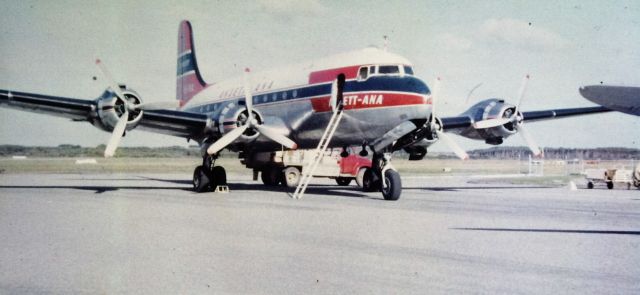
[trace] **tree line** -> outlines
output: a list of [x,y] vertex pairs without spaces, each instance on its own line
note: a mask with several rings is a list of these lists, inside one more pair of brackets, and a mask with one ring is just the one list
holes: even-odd
[[[63,144],[55,147],[8,145],[0,145],[0,157],[22,156],[33,157],[102,157],[106,145],[99,145],[95,147],[83,147],[78,145]],[[611,160],[640,159],[640,149],[615,147],[606,148],[544,148],[545,159],[558,159],[569,160],[573,159],[594,160]],[[116,157],[157,157],[161,158],[190,157],[200,157],[201,153],[198,146],[183,147],[179,146],[171,146],[167,147],[119,147],[116,153]],[[527,159],[531,153],[527,147],[492,147],[485,149],[479,149],[467,151],[471,159]],[[456,158],[453,153],[428,153],[427,158]],[[228,157],[237,157],[237,153],[224,151],[221,156]],[[397,156],[401,158],[409,157],[404,152],[400,151]]]

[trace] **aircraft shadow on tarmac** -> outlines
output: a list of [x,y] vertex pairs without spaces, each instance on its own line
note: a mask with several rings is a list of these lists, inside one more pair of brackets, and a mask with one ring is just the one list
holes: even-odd
[[[311,194],[315,194],[346,197],[369,198],[367,194],[363,193],[360,189],[355,186],[315,185],[307,187],[306,193]],[[253,184],[243,183],[229,183],[230,190],[258,191],[281,192],[292,194],[294,190],[293,188],[289,188],[282,186],[268,186],[258,183]],[[162,179],[158,178],[142,177],[142,178],[150,180],[180,184],[191,185],[191,180],[175,179]],[[371,199],[377,199],[376,197]]]
[[515,228],[449,228],[454,230],[473,231],[481,231],[504,232],[517,232],[540,233],[566,233],[589,234],[604,234],[627,235],[640,235],[640,231],[630,231],[608,230],[579,230],[557,229],[537,229]]
[[[176,184],[185,185],[184,187],[174,186],[170,186],[138,185],[134,186],[120,185],[6,185],[0,186],[0,189],[75,189],[80,190],[93,191],[97,194],[113,191],[124,190],[171,190],[192,191],[191,180],[177,179],[166,179],[146,177],[141,177],[130,179],[92,179],[95,180],[114,181],[129,180],[140,181],[140,179]],[[378,199],[379,198],[373,198],[362,192],[359,188],[352,186],[315,185],[307,187],[306,194],[314,194],[328,196],[350,197]],[[268,186],[258,183],[254,184],[238,183],[228,183],[231,190],[280,192],[292,194],[294,189],[281,186]]]
[[461,186],[455,187],[457,186],[443,187],[419,187],[413,186],[415,187],[403,187],[403,189],[425,190],[428,191],[454,191],[471,190],[494,189],[503,189],[507,190],[512,189],[530,189],[551,188],[555,188],[551,186]]
[[88,185],[84,186],[80,185],[45,185],[41,186],[33,185],[35,186],[21,185],[5,185],[0,187],[0,189],[73,189],[82,190],[93,191],[98,194],[107,192],[111,191],[124,190],[172,190],[170,189],[179,190],[190,191],[192,188],[170,187],[146,186],[105,186]]
[[[184,185],[186,187],[169,186],[137,185],[133,186],[105,185],[47,185],[43,186],[33,185],[10,185],[0,186],[0,188],[27,189],[73,189],[93,191],[98,194],[111,191],[124,190],[172,190],[191,191],[191,180],[179,179],[167,179],[141,176],[136,178],[120,179],[113,179],[109,178],[99,179],[79,179],[77,180],[122,181],[133,181],[148,180],[175,184]],[[343,186],[314,184],[308,187],[306,193],[318,195],[347,197],[375,199],[382,199],[377,197],[373,197],[369,194],[362,192],[357,186]],[[405,189],[431,191],[456,191],[490,189],[519,189],[542,188],[552,188],[548,186],[508,186],[482,186],[420,187],[416,186],[410,187],[402,187]],[[268,186],[258,183],[253,184],[241,183],[229,183],[230,190],[259,191],[282,192],[293,194],[293,189],[281,186]]]

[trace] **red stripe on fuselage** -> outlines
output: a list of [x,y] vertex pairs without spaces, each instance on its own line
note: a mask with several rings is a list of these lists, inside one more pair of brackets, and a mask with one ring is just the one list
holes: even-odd
[[308,79],[309,84],[314,84],[318,83],[331,82],[335,80],[339,74],[344,74],[346,79],[356,79],[360,65],[355,65],[357,66],[352,66],[333,69],[324,70],[320,71],[312,72],[309,75],[309,81]]
[[[386,107],[399,106],[417,105],[432,104],[431,99],[422,95],[406,93],[365,92],[367,93],[359,92],[361,93],[345,93],[343,96],[344,110],[362,109]],[[331,107],[329,104],[330,96],[324,96],[311,99],[312,107],[315,112],[326,112],[331,111]]]

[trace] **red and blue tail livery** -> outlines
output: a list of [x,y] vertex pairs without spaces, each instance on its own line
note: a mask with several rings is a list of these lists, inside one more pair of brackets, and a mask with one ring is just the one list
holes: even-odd
[[176,97],[180,102],[180,107],[184,106],[191,98],[208,86],[204,81],[200,73],[197,64],[192,29],[190,22],[185,20],[180,23],[178,41],[177,72],[177,90]]

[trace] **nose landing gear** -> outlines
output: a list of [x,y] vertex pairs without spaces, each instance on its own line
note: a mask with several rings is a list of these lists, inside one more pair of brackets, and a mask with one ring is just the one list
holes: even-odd
[[391,154],[389,153],[382,154],[374,153],[372,163],[372,167],[367,169],[364,173],[362,189],[367,192],[381,191],[385,200],[395,201],[399,199],[402,189],[401,179],[399,174],[391,164]]

